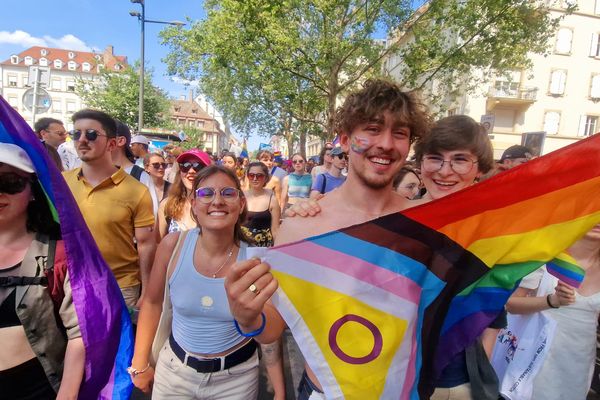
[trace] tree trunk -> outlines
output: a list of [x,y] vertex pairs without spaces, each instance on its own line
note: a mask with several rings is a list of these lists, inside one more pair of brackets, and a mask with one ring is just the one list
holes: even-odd
[[306,130],[302,129],[299,133],[299,141],[300,153],[305,160],[306,160],[306,139],[307,133],[306,135]]

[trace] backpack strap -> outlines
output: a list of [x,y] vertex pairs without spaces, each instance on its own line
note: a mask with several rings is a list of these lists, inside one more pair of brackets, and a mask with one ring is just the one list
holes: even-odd
[[136,180],[140,181],[142,173],[144,172],[144,169],[139,166],[135,164],[134,165],[131,170],[130,175],[136,179]]
[[324,178],[323,179],[320,192],[321,194],[325,194],[326,186],[326,176],[324,173],[320,175]]

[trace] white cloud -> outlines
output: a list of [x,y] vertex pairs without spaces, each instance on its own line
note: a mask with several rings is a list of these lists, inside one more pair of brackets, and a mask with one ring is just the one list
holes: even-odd
[[196,87],[199,85],[199,81],[197,80],[189,80],[175,76],[170,77],[170,78],[174,83],[182,84],[188,86],[192,86]]
[[17,45],[26,48],[34,46],[40,46],[72,50],[87,51],[93,51],[90,46],[86,45],[84,41],[71,34],[65,35],[59,38],[55,38],[46,34],[42,38],[33,36],[27,32],[19,30],[15,30],[14,32],[4,31],[0,31],[0,44],[6,44]]

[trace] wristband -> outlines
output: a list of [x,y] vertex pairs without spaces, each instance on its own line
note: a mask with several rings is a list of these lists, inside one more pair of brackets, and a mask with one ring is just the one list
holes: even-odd
[[150,368],[150,364],[148,363],[146,367],[144,369],[140,370],[138,370],[132,366],[128,367],[127,370],[127,371],[132,378],[135,378],[136,376],[145,372]]
[[556,309],[560,308],[560,306],[556,306],[552,305],[551,301],[550,300],[551,294],[548,294],[546,297],[546,299],[547,303],[550,308]]
[[245,337],[249,337],[249,338],[258,336],[259,335],[264,331],[266,324],[266,317],[264,312],[261,312],[262,319],[262,323],[260,327],[257,329],[253,331],[246,333],[242,332],[242,331],[237,321],[237,320],[234,319],[234,324],[236,329],[239,334]]

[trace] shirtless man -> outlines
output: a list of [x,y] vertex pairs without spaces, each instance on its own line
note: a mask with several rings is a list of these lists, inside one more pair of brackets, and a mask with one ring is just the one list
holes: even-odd
[[[405,162],[411,143],[427,131],[429,118],[414,95],[402,92],[398,86],[384,81],[368,81],[363,89],[350,95],[338,111],[336,117],[337,129],[340,134],[340,145],[349,157],[348,175],[345,184],[319,201],[321,212],[312,219],[296,218],[286,219],[280,228],[276,242],[277,245],[299,240],[370,220],[388,214],[394,213],[415,205],[392,190],[393,178]],[[254,259],[233,265],[225,283],[231,310],[243,332],[259,332],[264,318],[266,325],[260,334],[255,337],[260,343],[270,343],[281,334],[286,325],[273,306],[266,302],[277,289],[277,282],[270,273],[268,265]],[[299,399],[324,399],[318,380],[307,365],[307,373],[301,384]]]

